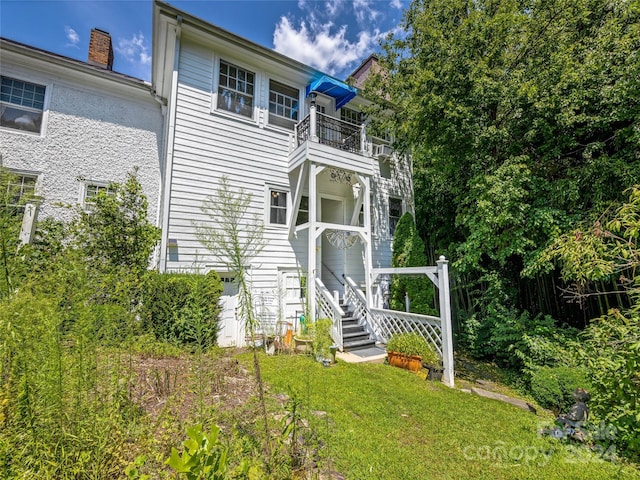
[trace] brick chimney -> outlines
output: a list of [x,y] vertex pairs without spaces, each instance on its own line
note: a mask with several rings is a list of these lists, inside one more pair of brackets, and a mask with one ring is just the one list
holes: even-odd
[[88,57],[88,63],[92,65],[98,66],[112,71],[114,57],[110,33],[95,28],[91,30]]

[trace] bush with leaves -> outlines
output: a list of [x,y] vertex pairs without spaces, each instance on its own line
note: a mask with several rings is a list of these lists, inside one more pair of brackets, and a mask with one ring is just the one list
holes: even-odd
[[126,185],[114,188],[118,193],[113,197],[98,194],[92,213],[82,212],[71,226],[49,221],[40,223],[33,245],[23,247],[11,260],[18,262],[25,273],[18,289],[13,289],[10,296],[0,299],[0,380],[3,423],[0,434],[0,477],[5,478],[115,478],[121,473],[128,428],[139,413],[133,402],[131,393],[132,379],[126,355],[118,353],[101,356],[102,347],[124,339],[129,340],[139,325],[135,317],[139,302],[140,279],[146,270],[158,231],[146,219],[146,201],[134,175],[130,175]]
[[593,322],[580,336],[579,355],[587,370],[592,387],[591,394],[591,405],[594,415],[616,429],[616,443],[624,449],[636,461],[640,460],[640,315],[636,312],[630,312],[626,315],[619,311],[615,310]]
[[544,408],[552,409],[557,413],[561,412],[565,414],[575,402],[573,396],[573,392],[578,388],[583,388],[589,392],[590,386],[586,369],[573,367],[559,366],[557,367],[541,367],[535,370],[532,375],[530,389],[533,397]]
[[222,292],[222,283],[217,273],[212,271],[205,275],[180,273],[165,273],[149,272],[144,278],[143,304],[140,315],[142,319],[144,330],[154,334],[158,339],[183,345],[198,344],[209,347],[216,344],[219,330],[220,297]]
[[614,279],[618,295],[623,296],[629,306],[626,310],[612,309],[606,314],[592,321],[582,333],[576,346],[580,361],[587,369],[592,387],[591,407],[595,415],[617,429],[619,442],[629,455],[640,458],[640,278],[640,244],[640,187],[634,187],[627,191],[628,200],[615,209],[608,210],[593,222],[583,224],[569,233],[559,236],[537,259],[536,269],[549,269],[558,264],[563,277],[574,282],[574,296],[578,301],[593,294],[598,295],[598,281],[604,278]]

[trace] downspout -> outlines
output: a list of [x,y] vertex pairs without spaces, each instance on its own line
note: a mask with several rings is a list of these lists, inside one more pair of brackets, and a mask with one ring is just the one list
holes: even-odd
[[162,199],[162,231],[160,251],[160,261],[159,268],[160,272],[165,272],[167,267],[167,252],[169,229],[169,215],[171,194],[172,174],[175,134],[176,113],[178,82],[178,72],[180,52],[180,46],[182,23],[182,16],[178,15],[176,19],[177,21],[175,28],[175,42],[174,59],[171,83],[171,92],[168,105],[168,122],[166,148],[165,177]]
[[[168,138],[167,135],[168,124],[167,119],[167,107],[166,100],[160,96],[152,92],[152,97],[160,104],[161,108],[162,121],[163,129],[162,128],[163,140],[158,153],[159,159],[164,158],[167,147]],[[161,241],[164,231],[162,221],[162,217],[163,211],[162,207],[163,203],[163,188],[162,175],[161,175],[158,186],[159,195],[156,207],[155,226],[159,228],[161,233]],[[153,268],[160,269],[160,245],[155,246],[152,261]]]

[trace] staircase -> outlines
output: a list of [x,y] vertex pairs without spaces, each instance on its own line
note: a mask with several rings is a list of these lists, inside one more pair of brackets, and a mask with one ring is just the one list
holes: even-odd
[[349,310],[349,306],[341,303],[341,306],[345,313],[345,314],[342,318],[343,351],[345,352],[375,347],[375,340],[370,337],[369,333],[365,330],[364,326],[358,324],[358,319],[353,316],[353,312]]

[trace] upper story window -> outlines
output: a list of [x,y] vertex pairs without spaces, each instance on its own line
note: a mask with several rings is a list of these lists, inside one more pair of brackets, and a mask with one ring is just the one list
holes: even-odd
[[309,222],[309,196],[301,196],[300,204],[296,221],[296,225],[300,225]]
[[389,231],[390,235],[394,234],[398,222],[403,213],[402,199],[397,198],[389,197]]
[[282,190],[274,189],[270,189],[269,192],[270,201],[269,216],[269,223],[276,225],[286,225],[287,217],[287,192]]
[[299,90],[270,79],[269,100],[269,123],[283,127],[293,129],[299,118]]
[[345,122],[360,126],[362,123],[361,114],[358,111],[344,107],[340,109],[340,119]]
[[234,65],[221,60],[218,91],[218,108],[224,110],[245,116],[251,118],[253,114],[255,74]]
[[37,133],[41,133],[45,96],[45,86],[38,85],[4,76],[0,77],[0,126],[30,132]]

